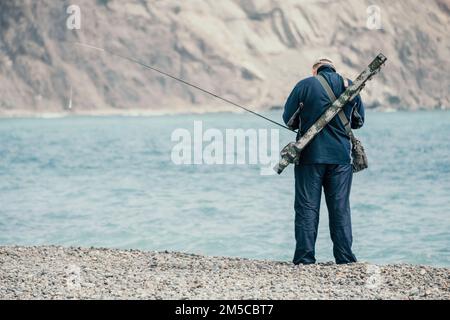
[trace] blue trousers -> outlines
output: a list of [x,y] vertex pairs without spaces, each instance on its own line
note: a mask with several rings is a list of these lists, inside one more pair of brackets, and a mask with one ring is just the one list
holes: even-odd
[[317,238],[322,187],[325,194],[329,217],[329,223],[330,233],[333,244],[333,252],[336,262],[340,264],[356,262],[356,258],[351,249],[352,243],[351,213],[349,199],[352,181],[352,167],[350,164],[346,165],[326,164],[316,164],[304,165],[303,164],[295,166],[295,229],[296,247],[293,262],[295,264],[312,264],[316,262],[315,255],[315,243]]

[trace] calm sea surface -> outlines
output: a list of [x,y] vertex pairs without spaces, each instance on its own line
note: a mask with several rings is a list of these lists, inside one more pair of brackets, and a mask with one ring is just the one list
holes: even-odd
[[[294,249],[293,168],[289,168],[281,175],[261,176],[259,165],[175,165],[171,160],[171,150],[176,143],[170,140],[173,129],[184,128],[193,133],[194,120],[203,121],[203,129],[216,128],[225,132],[225,128],[266,129],[276,127],[250,115],[221,113],[217,114],[146,117],[77,117],[53,119],[0,119],[0,245],[36,245],[51,244],[182,251],[213,255],[284,260],[291,260]],[[360,260],[376,263],[408,263],[450,266],[450,112],[412,112],[382,113],[368,112],[365,127],[357,132],[369,155],[370,169],[355,175],[351,198],[355,253]],[[319,261],[333,260],[326,207],[322,202],[320,229],[317,244],[317,257]],[[280,147],[294,138],[290,132],[280,130]],[[266,114],[277,121],[280,117],[280,111]]]

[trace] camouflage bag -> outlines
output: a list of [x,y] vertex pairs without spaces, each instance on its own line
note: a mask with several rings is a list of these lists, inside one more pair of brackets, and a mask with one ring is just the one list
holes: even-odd
[[[368,168],[368,160],[363,146],[361,142],[354,135],[349,121],[343,110],[341,109],[338,114],[341,121],[344,126],[347,133],[350,138],[352,145],[351,156],[352,154],[352,162],[353,172],[356,173],[365,169]],[[317,78],[327,93],[332,103],[336,100],[336,98],[332,90],[328,84],[324,77],[319,74],[316,78]]]
[[351,134],[352,150],[351,155],[352,153],[352,162],[353,172],[355,173],[363,170],[367,168],[368,168],[368,160],[363,146],[361,142],[355,137],[351,131],[350,130]]

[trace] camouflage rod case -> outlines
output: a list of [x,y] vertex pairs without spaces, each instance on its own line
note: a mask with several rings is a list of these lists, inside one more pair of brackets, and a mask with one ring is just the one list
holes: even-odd
[[[382,66],[386,62],[387,58],[381,52],[369,65],[340,96],[320,117],[305,133],[298,141],[291,143],[284,147],[281,153],[281,158],[279,162],[273,169],[280,175],[286,167],[291,163],[298,160],[301,155],[301,152],[312,140],[341,110],[344,105],[355,98],[360,92],[368,81],[379,72]],[[365,155],[361,144],[355,143],[354,151],[357,162],[355,160],[356,170],[360,171],[367,163],[367,158]]]

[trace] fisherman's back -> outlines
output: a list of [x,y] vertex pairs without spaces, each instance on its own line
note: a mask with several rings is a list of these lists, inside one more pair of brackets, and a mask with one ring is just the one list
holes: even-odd
[[[334,117],[330,122],[314,139],[302,152],[300,159],[300,164],[349,164],[351,161],[350,153],[351,147],[350,140],[344,126],[338,117]],[[286,102],[283,118],[286,124],[293,115],[302,103],[302,106],[298,114],[300,118],[301,122],[297,139],[309,129],[325,111],[331,104],[329,97],[316,77],[309,77],[302,80],[297,84]],[[355,129],[361,127],[364,121],[364,108],[359,96],[346,105],[343,109],[348,119],[351,119],[352,128]],[[345,90],[344,79],[330,67],[324,66],[319,69],[320,76],[321,74],[331,87],[336,97],[339,97]]]

